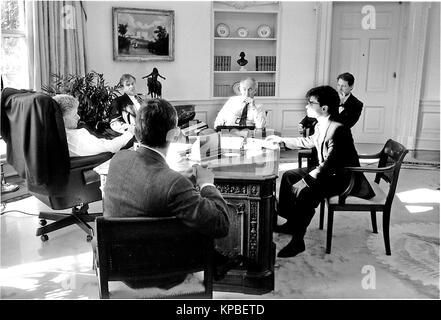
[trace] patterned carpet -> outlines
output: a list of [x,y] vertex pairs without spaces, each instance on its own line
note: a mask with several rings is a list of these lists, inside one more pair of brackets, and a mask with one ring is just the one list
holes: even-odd
[[409,278],[414,281],[419,281],[424,285],[428,285],[433,286],[439,289],[439,252],[440,248],[439,225],[432,223],[407,223],[409,224],[392,225],[390,231],[391,245],[394,249],[391,256],[384,255],[384,243],[382,238],[376,235],[368,238],[368,246],[378,259],[394,271]]

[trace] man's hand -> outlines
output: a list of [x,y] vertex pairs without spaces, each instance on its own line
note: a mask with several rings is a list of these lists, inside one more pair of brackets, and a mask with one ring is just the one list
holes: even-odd
[[298,126],[299,133],[303,135],[305,129],[303,125],[304,124],[299,123]]
[[194,175],[195,177],[196,185],[201,186],[206,183],[214,184],[214,173],[210,170],[204,166],[205,167],[203,167],[199,165],[194,165],[193,168]]
[[284,142],[282,137],[280,137],[275,135],[271,135],[267,137],[266,136],[265,140],[270,142],[277,143],[282,143]]
[[255,102],[254,98],[248,97],[247,96],[244,100],[244,104],[248,103],[250,108],[252,107],[255,108]]
[[340,98],[340,104],[342,104],[344,102],[345,96],[344,92],[338,91],[338,94]]
[[128,125],[127,129],[125,130],[128,132],[132,134],[133,136],[135,133],[135,126],[133,125]]

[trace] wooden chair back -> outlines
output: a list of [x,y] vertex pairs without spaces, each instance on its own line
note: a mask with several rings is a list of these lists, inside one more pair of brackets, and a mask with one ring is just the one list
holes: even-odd
[[192,293],[180,298],[212,298],[213,262],[214,241],[186,226],[176,218],[120,218],[98,217],[96,221],[96,242],[94,250],[95,263],[99,280],[100,298],[109,298],[108,281],[149,281],[156,282],[161,279],[204,270],[204,292]]

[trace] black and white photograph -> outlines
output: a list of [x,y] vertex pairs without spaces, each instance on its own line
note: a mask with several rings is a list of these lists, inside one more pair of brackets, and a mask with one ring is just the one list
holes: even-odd
[[288,308],[295,301],[371,300],[440,300],[440,2],[344,1],[45,1],[3,0],[1,4],[1,115],[0,300],[175,300],[160,311],[177,317],[218,319],[234,315],[270,316],[279,302]]

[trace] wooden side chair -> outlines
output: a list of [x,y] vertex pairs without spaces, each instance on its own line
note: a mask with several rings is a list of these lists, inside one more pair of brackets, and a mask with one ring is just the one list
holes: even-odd
[[[212,299],[214,267],[213,257],[214,247],[214,240],[207,237],[186,226],[176,218],[154,218],[136,217],[120,218],[98,217],[96,221],[96,236],[92,243],[94,259],[94,266],[98,278],[100,299],[118,298],[117,293],[109,292],[109,281],[118,281],[145,284],[144,287],[152,287],[150,291],[144,292],[142,298]],[[197,286],[190,284],[188,288],[161,290],[155,287],[164,280],[185,274],[190,274],[203,271],[203,282]]]
[[[391,208],[395,193],[401,166],[404,158],[408,151],[404,146],[397,142],[389,139],[379,153],[372,155],[359,155],[360,159],[379,159],[378,163],[378,167],[349,167],[345,169],[353,173],[359,172],[366,173],[375,173],[375,183],[371,185],[376,195],[373,199],[366,200],[355,197],[349,196],[353,183],[340,195],[325,199],[328,209],[326,253],[330,254],[331,250],[334,212],[339,211],[367,211],[371,213],[371,217],[373,233],[377,233],[376,212],[380,210],[383,214],[383,234],[386,252],[386,255],[391,255],[389,231]],[[385,181],[389,187],[386,193],[379,186],[381,180]],[[323,228],[324,211],[321,207],[320,222],[320,229]]]

